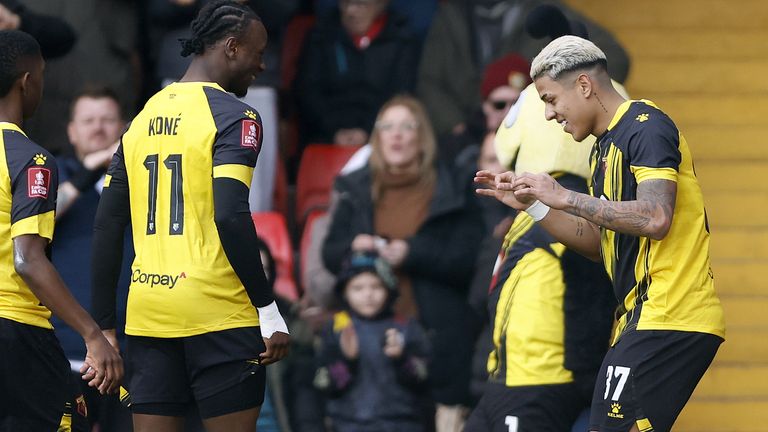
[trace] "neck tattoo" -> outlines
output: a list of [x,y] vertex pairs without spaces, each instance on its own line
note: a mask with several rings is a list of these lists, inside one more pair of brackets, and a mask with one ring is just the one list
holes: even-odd
[[607,114],[608,112],[608,111],[602,102],[596,92],[595,95],[595,96],[602,108]]

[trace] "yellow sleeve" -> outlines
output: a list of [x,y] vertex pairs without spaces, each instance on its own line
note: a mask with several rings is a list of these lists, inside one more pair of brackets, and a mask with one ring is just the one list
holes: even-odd
[[670,181],[677,182],[677,171],[673,168],[659,168],[636,166],[630,166],[631,171],[635,177],[638,184],[645,180],[658,179],[668,180]]
[[52,210],[48,212],[27,217],[12,224],[11,229],[11,239],[26,234],[36,234],[49,240],[52,241],[53,237],[55,221],[55,211]]
[[221,165],[213,166],[213,178],[229,178],[238,180],[250,188],[251,182],[253,175],[254,168],[245,165],[237,164],[225,164]]

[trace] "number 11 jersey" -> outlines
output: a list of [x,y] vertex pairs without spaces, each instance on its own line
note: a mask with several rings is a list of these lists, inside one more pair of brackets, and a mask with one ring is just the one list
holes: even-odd
[[262,141],[262,123],[255,110],[235,98],[213,83],[183,82],[170,85],[153,96],[130,125],[108,171],[105,188],[128,184],[135,256],[132,266],[125,330],[127,335],[159,337],[183,337],[239,327],[258,326],[257,312],[229,262],[220,241],[214,218],[213,179],[223,177],[234,179],[249,187]]

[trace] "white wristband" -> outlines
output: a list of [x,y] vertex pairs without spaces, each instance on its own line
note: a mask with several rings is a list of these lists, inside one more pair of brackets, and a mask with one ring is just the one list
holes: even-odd
[[524,211],[529,214],[533,219],[536,222],[540,221],[545,218],[551,208],[537,199],[533,204]]
[[257,308],[258,312],[261,332],[263,338],[269,338],[277,331],[289,334],[286,323],[280,313],[275,302],[274,301],[266,306]]

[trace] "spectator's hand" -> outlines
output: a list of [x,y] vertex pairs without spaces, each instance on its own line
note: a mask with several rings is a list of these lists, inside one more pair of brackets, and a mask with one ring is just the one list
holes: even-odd
[[259,356],[261,365],[268,365],[276,362],[284,358],[288,354],[290,343],[290,335],[280,331],[276,331],[268,338],[263,338],[266,348],[265,352],[261,353]]
[[465,123],[459,123],[452,128],[451,133],[454,135],[460,135],[462,134],[466,131],[466,127],[467,128]]
[[376,250],[376,237],[368,234],[358,234],[353,240],[351,246],[352,252],[364,252],[369,251]]
[[334,144],[353,146],[358,146],[366,144],[368,140],[368,134],[363,129],[357,128],[352,129],[341,129],[336,132],[334,136]]
[[401,357],[404,351],[405,341],[403,334],[398,330],[394,328],[386,329],[385,335],[385,339],[384,352],[386,356],[392,359],[397,359]]
[[489,171],[481,170],[475,174],[474,181],[485,186],[485,188],[476,189],[476,193],[480,195],[493,197],[507,205],[518,210],[526,210],[535,200],[527,196],[517,197],[514,191],[514,184],[516,177],[514,172],[509,171],[499,174],[495,174]]
[[21,23],[20,17],[2,4],[0,4],[0,30],[15,30],[19,28]]
[[118,352],[101,332],[85,341],[87,350],[83,365],[80,370],[83,380],[88,381],[88,386],[97,388],[101,394],[111,394],[116,392],[119,388],[120,383],[123,377],[123,362]]
[[354,326],[350,324],[341,331],[340,340],[341,351],[346,358],[350,360],[356,360],[359,354],[359,343]]
[[299,301],[299,318],[307,323],[314,332],[318,332],[326,322],[328,322],[332,317],[332,313],[324,308],[313,304],[313,303],[309,295],[305,294]]
[[399,268],[407,256],[409,251],[409,245],[405,240],[399,239],[394,239],[389,242],[379,250],[380,255],[394,268]]
[[119,141],[105,149],[96,151],[87,155],[83,158],[83,164],[87,169],[92,170],[100,168],[108,168],[112,158],[119,145]]

